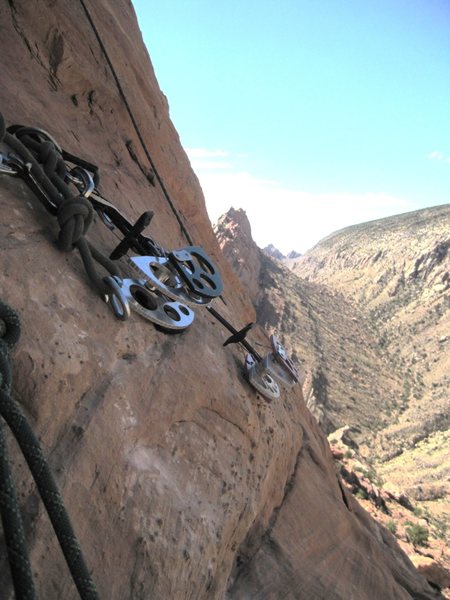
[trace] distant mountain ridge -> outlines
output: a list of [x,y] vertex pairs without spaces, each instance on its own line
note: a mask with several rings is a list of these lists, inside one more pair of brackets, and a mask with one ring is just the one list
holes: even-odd
[[294,250],[285,255],[272,244],[270,244],[262,249],[265,254],[282,262],[287,262],[285,261],[300,258],[301,254]]
[[[347,298],[364,313],[378,332],[379,344],[385,355],[402,379],[402,391],[397,403],[399,412],[392,413],[391,422],[379,431],[376,441],[377,451],[386,461],[384,472],[399,480],[408,472],[409,490],[418,498],[449,497],[450,461],[448,450],[450,419],[450,203],[350,227],[328,236],[295,262],[293,272],[307,281],[321,284]],[[425,449],[430,445],[435,456],[442,456],[432,468],[417,468],[421,445]]]

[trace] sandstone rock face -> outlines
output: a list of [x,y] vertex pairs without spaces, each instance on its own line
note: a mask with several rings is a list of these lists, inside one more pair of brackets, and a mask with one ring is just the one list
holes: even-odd
[[251,231],[251,227],[245,212],[241,209],[237,209],[231,208],[227,213],[222,216],[214,226],[214,231],[220,246],[231,265],[234,271],[244,283],[248,290],[253,303],[257,305],[261,292],[260,273],[261,251],[253,241]]
[[418,556],[412,561],[418,569],[428,580],[436,582],[436,584],[442,588],[450,588],[450,571],[431,558],[424,556]]
[[[20,312],[24,331],[14,356],[15,371],[14,394],[27,413],[46,450],[101,597],[110,600],[259,598],[352,599],[439,598],[399,549],[342,489],[334,468],[328,443],[305,407],[299,388],[267,405],[242,378],[240,350],[221,347],[225,332],[206,312],[198,309],[195,324],[181,336],[166,336],[135,315],[125,323],[117,321],[89,284],[76,253],[63,254],[54,246],[57,224],[20,180],[0,178],[0,203],[4,217],[0,225],[0,277],[2,298]],[[178,223],[151,170],[98,40],[80,2],[10,1],[0,5],[2,68],[0,108],[8,122],[43,127],[66,149],[100,166],[102,192],[133,219],[148,209],[156,211],[149,233],[168,249],[187,245]],[[216,258],[224,278],[226,306],[218,302],[218,308],[238,327],[255,318],[250,298],[222,256],[209,224],[200,188],[169,117],[167,101],[159,89],[130,2],[85,2],[115,69],[158,172],[194,240]],[[11,445],[39,598],[72,600],[77,597],[31,479],[15,446]],[[97,219],[88,235],[107,254],[118,242]],[[2,598],[13,598],[3,551],[0,575]],[[251,330],[255,340],[268,343],[263,331]]]

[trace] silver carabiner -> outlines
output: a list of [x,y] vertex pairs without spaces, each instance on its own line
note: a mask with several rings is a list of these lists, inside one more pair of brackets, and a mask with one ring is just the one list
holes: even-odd
[[115,316],[120,320],[124,321],[129,318],[131,313],[128,299],[122,288],[122,280],[116,276],[107,276],[102,280],[111,288],[111,293],[105,294],[103,299],[112,309]]
[[15,168],[10,166],[11,162],[9,155],[6,155],[0,152],[0,174],[6,174],[14,176],[18,174],[19,170],[18,166]]
[[77,166],[70,170],[66,175],[66,178],[70,181],[75,184],[78,189],[83,197],[88,198],[92,193],[95,189],[95,184],[92,175],[87,170],[79,166]]

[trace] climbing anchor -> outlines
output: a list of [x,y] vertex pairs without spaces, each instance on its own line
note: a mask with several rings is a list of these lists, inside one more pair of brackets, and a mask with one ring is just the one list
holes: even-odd
[[272,351],[258,361],[251,354],[247,354],[245,361],[245,367],[248,379],[252,386],[268,399],[275,399],[279,397],[280,393],[279,383],[289,388],[295,385],[300,379],[299,373],[292,360],[288,355],[284,347],[275,335],[271,335],[271,339]]
[[[4,141],[19,155],[0,153],[0,173],[21,177],[51,214],[57,215],[62,228],[66,226],[66,221],[83,215],[85,234],[92,218],[87,214],[94,209],[108,229],[121,231],[123,238],[110,254],[109,260],[84,240],[70,242],[66,250],[77,244],[89,276],[101,291],[101,296],[111,307],[115,316],[122,321],[128,319],[132,311],[164,329],[181,331],[191,325],[195,317],[191,307],[207,305],[222,292],[223,284],[217,267],[201,247],[190,246],[169,252],[152,239],[143,235],[143,231],[150,223],[154,215],[152,211],[145,211],[133,225],[113,203],[101,195],[97,188],[99,177],[98,167],[62,149],[51,135],[43,129],[14,125],[7,128]],[[114,262],[125,255],[131,270],[131,277],[123,278]],[[110,275],[100,280],[94,269],[93,259],[109,270]],[[68,185],[74,186],[77,191],[75,198]],[[132,251],[137,252],[140,256],[127,256]],[[68,202],[75,202],[70,208],[66,206]]]
[[279,383],[291,388],[300,378],[298,371],[284,347],[275,335],[271,335],[271,342],[272,350],[263,358],[246,339],[247,335],[252,328],[254,324],[250,323],[240,330],[236,330],[225,318],[212,307],[208,306],[207,311],[222,324],[232,334],[222,345],[239,344],[247,351],[244,364],[244,373],[250,384],[262,395],[269,400],[274,400],[280,397],[280,390]]
[[168,299],[163,296],[148,289],[144,280],[134,279],[123,279],[112,276],[105,279],[111,289],[111,295],[105,300],[111,303],[114,311],[121,320],[128,318],[131,309],[144,318],[165,329],[180,331],[191,325],[195,317],[195,313],[187,306],[179,302]]

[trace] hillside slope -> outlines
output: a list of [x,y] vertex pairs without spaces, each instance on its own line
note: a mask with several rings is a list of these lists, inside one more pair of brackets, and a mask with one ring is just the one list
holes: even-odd
[[402,392],[398,399],[401,409],[379,433],[377,441],[377,452],[386,462],[382,472],[404,485],[413,496],[423,500],[446,497],[450,494],[450,457],[448,452],[450,417],[450,204],[422,210],[347,228],[329,236],[298,260],[293,268],[295,273],[308,281],[326,285],[329,289],[342,294],[365,314],[376,332],[385,357],[402,379]]

